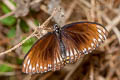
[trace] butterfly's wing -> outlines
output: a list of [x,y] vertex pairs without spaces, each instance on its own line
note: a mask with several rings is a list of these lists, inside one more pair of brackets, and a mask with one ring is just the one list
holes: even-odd
[[47,34],[41,38],[41,39],[36,42],[30,50],[25,57],[23,64],[22,71],[22,72],[27,73],[33,73],[31,74],[36,73],[40,73],[49,71],[53,71],[58,70],[65,65],[62,63],[64,63],[62,58],[61,57],[60,52],[59,41],[57,39],[55,34],[53,33],[49,33]]
[[105,28],[101,25],[97,23],[89,22],[76,22],[78,23],[74,23],[66,25],[62,28],[62,33],[61,31],[62,37],[62,39],[66,49],[66,54],[67,58],[66,63],[68,63],[75,62],[78,58],[79,60],[80,55],[83,54],[87,54],[94,50],[98,45],[106,39],[107,32]]

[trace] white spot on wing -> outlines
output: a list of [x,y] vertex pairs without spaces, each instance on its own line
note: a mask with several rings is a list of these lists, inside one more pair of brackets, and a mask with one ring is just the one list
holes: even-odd
[[88,54],[87,49],[85,47],[84,50],[85,52],[83,53]]
[[85,53],[86,54],[88,54],[87,50]]
[[35,67],[33,67],[32,69],[34,72],[35,68]]
[[51,63],[50,66],[51,67],[52,67]]
[[105,39],[107,38],[105,37],[107,36],[103,35]]
[[48,71],[43,71],[46,72]]
[[77,52],[76,49],[74,49],[74,53],[76,56]]
[[96,26],[100,29],[105,33],[106,32],[104,28],[98,25]]
[[102,26],[101,28],[104,33],[106,32],[106,31]]
[[88,47],[88,50],[91,54],[92,51],[90,47]]
[[70,50],[70,54],[73,55],[73,53],[71,49]]
[[50,64],[48,64],[48,67],[50,67]]
[[45,71],[47,68],[48,67],[44,67]]
[[24,69],[26,66],[26,64],[24,64]]
[[94,45],[92,42],[91,44],[92,48]]
[[29,67],[30,71],[32,69],[32,65],[30,65]]
[[51,69],[51,66],[50,65],[52,64],[48,64],[48,71],[52,70]]
[[70,56],[73,56],[72,50],[70,48]]
[[41,67],[40,65],[40,69],[43,69],[42,65]]
[[59,63],[60,62],[58,56],[57,59],[57,63]]
[[[97,40],[95,38],[93,39],[94,43],[96,43],[96,47],[98,47],[98,43]],[[102,41],[98,39],[98,41]],[[97,43],[96,42],[97,42]]]
[[53,67],[51,66],[53,65],[49,64],[49,68]]
[[84,48],[85,52],[86,52],[86,50],[88,49]]
[[103,39],[102,35],[99,34],[99,36],[102,40]]
[[30,62],[30,58],[27,63],[29,66]]
[[86,48],[84,48],[83,51],[84,54],[86,52]]
[[54,58],[54,64],[56,64],[56,60]]
[[96,42],[96,39],[94,37],[93,41]]
[[98,31],[100,34],[102,32],[99,28]]
[[101,42],[101,39],[99,37],[98,41]]
[[67,49],[66,54],[66,56],[69,56],[69,53]]
[[37,62],[36,67],[39,67],[39,64]]
[[88,50],[91,50],[90,46],[89,48],[88,46]]

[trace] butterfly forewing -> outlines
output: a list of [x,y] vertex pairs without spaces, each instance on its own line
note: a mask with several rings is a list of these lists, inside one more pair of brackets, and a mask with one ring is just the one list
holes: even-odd
[[62,59],[60,55],[60,50],[59,43],[57,39],[55,34],[51,33],[49,33],[47,34],[35,43],[31,49],[27,54],[24,60],[23,65],[22,71],[25,73],[33,73],[31,74],[36,73],[41,73],[45,72],[53,70],[52,71],[58,70],[63,66],[62,61]]
[[100,24],[89,22],[80,22],[76,23],[70,24],[64,26],[62,29],[62,39],[64,43],[66,50],[66,55],[69,56],[68,61],[67,59],[66,62],[67,64],[69,59],[70,62],[73,62],[80,58],[80,55],[83,54],[87,54],[91,52],[97,47],[98,47],[98,45],[106,39],[107,32],[105,28],[103,28]]

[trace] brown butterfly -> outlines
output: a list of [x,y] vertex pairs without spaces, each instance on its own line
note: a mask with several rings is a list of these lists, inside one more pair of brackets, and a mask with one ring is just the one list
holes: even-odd
[[37,73],[41,73],[50,71],[54,71],[59,70],[63,67],[68,63],[72,63],[75,62],[80,58],[81,54],[87,54],[91,52],[101,43],[106,39],[107,31],[102,25],[94,22],[88,22],[84,21],[86,22],[79,22],[68,24],[62,27],[63,28],[59,27],[56,23],[54,26],[54,30],[53,32],[49,32],[41,38],[34,44],[25,57],[23,64],[23,66],[22,71],[25,73],[32,73],[30,74]]

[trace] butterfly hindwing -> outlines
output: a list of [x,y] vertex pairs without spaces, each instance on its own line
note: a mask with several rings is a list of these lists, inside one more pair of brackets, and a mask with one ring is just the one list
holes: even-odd
[[81,54],[87,54],[91,52],[97,47],[98,47],[98,45],[106,39],[107,32],[106,29],[99,24],[91,22],[79,22],[75,23],[66,25],[62,28],[62,33],[61,31],[62,37],[62,39],[64,43],[66,49],[66,53],[68,60],[66,60],[66,64],[67,63],[75,62],[78,58],[79,59]]
[[47,34],[41,38],[41,39],[36,42],[27,54],[24,60],[23,65],[22,71],[25,73],[32,73],[30,74],[36,73],[40,73],[49,71],[53,71],[58,70],[62,67],[63,67],[63,64],[62,59],[60,55],[60,50],[59,43],[57,39],[55,34],[51,33],[49,33]]

